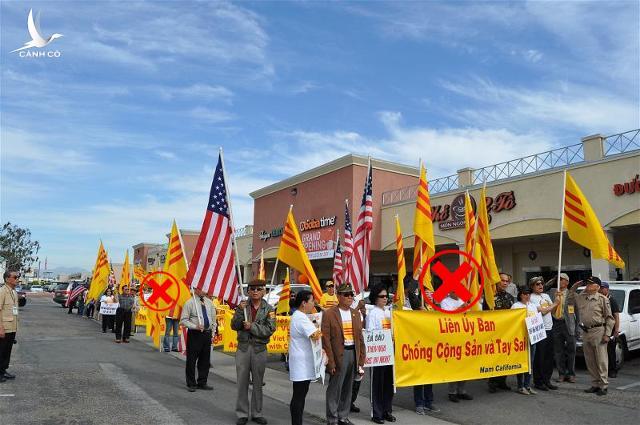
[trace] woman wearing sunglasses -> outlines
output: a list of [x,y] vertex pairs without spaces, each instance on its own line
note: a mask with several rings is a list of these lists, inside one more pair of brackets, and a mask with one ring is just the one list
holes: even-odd
[[[371,378],[372,382],[371,395],[373,414],[372,421],[382,425],[385,421],[395,422],[396,418],[392,415],[393,387],[393,368],[390,364],[386,366],[371,367]],[[388,291],[382,286],[375,286],[370,293],[369,298],[374,307],[369,313],[366,318],[366,330],[372,330],[391,329],[391,314],[390,310],[385,308],[388,300]]]

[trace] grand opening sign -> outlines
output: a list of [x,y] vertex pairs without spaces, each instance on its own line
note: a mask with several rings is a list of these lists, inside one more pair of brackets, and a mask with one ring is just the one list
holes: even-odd
[[393,311],[393,321],[395,339],[395,385],[399,387],[479,379],[528,372],[529,348],[524,308],[511,310],[469,312],[460,314],[448,314],[437,312],[415,311]]

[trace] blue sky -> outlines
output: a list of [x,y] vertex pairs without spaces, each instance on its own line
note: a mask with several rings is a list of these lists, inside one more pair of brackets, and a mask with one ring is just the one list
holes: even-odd
[[[1,219],[30,228],[50,266],[92,267],[101,238],[114,262],[121,262],[126,249],[139,242],[162,242],[174,217],[181,227],[199,230],[219,145],[224,149],[236,228],[252,223],[253,207],[248,192],[351,152],[412,164],[425,159],[431,177],[441,177],[467,166],[478,167],[576,142],[592,133],[612,134],[640,127],[639,105],[639,10],[638,1],[590,2],[241,2],[48,2],[2,1],[1,6]],[[61,51],[59,58],[25,58],[11,52],[30,40],[26,24],[29,8],[40,11],[42,34],[64,34],[41,51]]]

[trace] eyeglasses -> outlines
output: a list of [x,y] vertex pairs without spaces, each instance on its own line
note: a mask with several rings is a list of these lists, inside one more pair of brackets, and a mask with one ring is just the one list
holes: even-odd
[[253,286],[255,287],[249,287],[249,290],[252,291],[260,291],[264,289],[263,287],[257,287]]
[[10,276],[10,277],[17,280],[18,278],[19,280],[21,276],[19,275],[14,275]]
[[379,297],[377,298],[386,298],[389,296],[386,294],[381,294],[377,296]]
[[339,295],[342,295],[340,296],[349,297],[354,297],[354,294],[352,293],[343,293]]

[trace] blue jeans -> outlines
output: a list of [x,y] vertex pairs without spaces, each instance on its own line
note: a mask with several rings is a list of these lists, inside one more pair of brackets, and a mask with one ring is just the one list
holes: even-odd
[[531,367],[528,373],[517,374],[517,385],[518,389],[523,388],[530,388],[531,384],[532,372],[536,349],[536,344],[530,345],[530,361]]
[[171,349],[169,344],[171,333],[173,331],[172,338],[172,346],[173,350],[178,350],[178,341],[179,337],[178,335],[179,319],[165,318],[166,328],[163,345],[165,351],[169,351]]
[[432,384],[426,385],[419,385],[413,387],[414,398],[415,408],[421,407],[422,408],[427,407],[431,408],[433,400],[433,395]]

